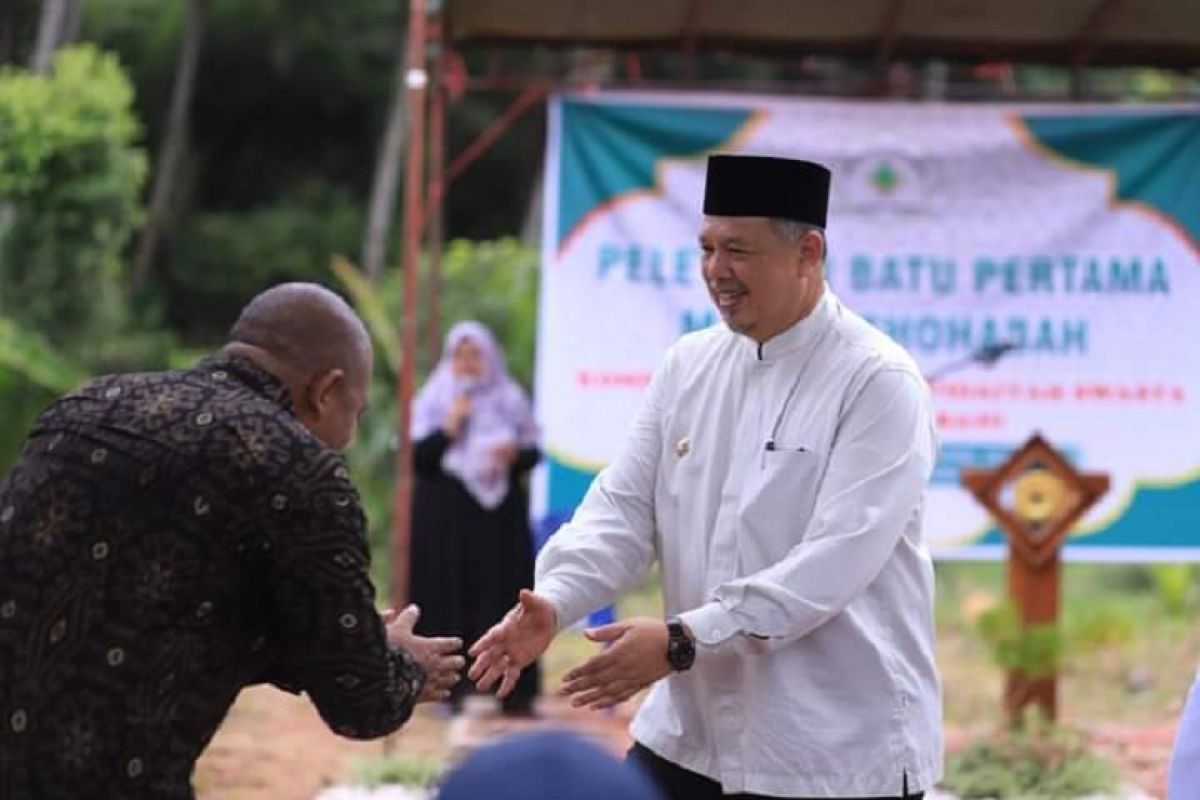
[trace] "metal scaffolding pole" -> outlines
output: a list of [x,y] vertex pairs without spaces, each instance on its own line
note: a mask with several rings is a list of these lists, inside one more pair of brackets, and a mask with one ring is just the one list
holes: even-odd
[[409,111],[405,181],[402,260],[403,274],[403,311],[400,324],[402,362],[398,382],[396,418],[398,439],[397,470],[393,507],[392,532],[391,597],[395,608],[401,608],[408,600],[411,527],[411,506],[413,487],[413,456],[409,425],[410,406],[414,391],[418,327],[417,306],[419,286],[420,250],[425,215],[423,191],[425,187],[424,176],[425,105],[428,76],[425,66],[425,0],[410,0],[406,76]]

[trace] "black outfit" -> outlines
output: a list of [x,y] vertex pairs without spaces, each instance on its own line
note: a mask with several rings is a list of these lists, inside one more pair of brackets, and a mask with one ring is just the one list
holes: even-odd
[[[719,783],[702,775],[690,771],[667,760],[635,741],[626,758],[626,762],[651,777],[668,800],[725,800],[730,797],[739,800],[781,800],[781,798],[745,793],[723,794]],[[901,795],[888,798],[841,798],[838,800],[922,800],[924,792],[910,793],[904,787]],[[903,787],[908,783],[902,775],[900,781]],[[789,800],[807,800],[804,798],[792,798]]]
[[0,798],[191,798],[190,777],[194,764],[243,686],[264,681],[309,696],[331,729],[350,738],[376,737],[394,730],[409,717],[425,676],[406,653],[390,650],[374,601],[363,513],[341,456],[317,440],[292,416],[287,390],[246,358],[213,358],[187,371],[103,377],[57,402],[41,417],[14,471],[0,485]]
[[[538,448],[522,448],[510,471],[508,492],[497,508],[485,509],[458,478],[443,471],[441,461],[452,441],[440,430],[415,443],[414,460],[416,479],[412,513],[411,598],[422,609],[416,631],[422,635],[460,636],[468,648],[516,603],[519,589],[532,588],[534,560],[523,479],[541,458]],[[539,691],[540,669],[537,662],[524,670],[512,693],[502,701],[504,710],[514,713],[528,712]],[[451,703],[457,708],[472,686],[464,679],[452,690]]]

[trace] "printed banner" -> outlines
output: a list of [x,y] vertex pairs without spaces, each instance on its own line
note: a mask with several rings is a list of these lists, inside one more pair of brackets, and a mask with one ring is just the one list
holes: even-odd
[[827,277],[837,296],[912,352],[932,384],[942,448],[929,495],[926,532],[938,557],[1000,557],[1005,541],[957,478],[962,467],[996,465],[1035,432],[1040,432],[1082,469],[1110,473],[1113,488],[1078,525],[1068,544],[1067,557],[1096,560],[1200,560],[1200,107],[1022,106],[798,100],[762,97],[617,93],[556,97],[551,102],[547,157],[536,396],[548,457],[535,482],[535,511],[547,532],[569,517],[595,474],[619,449],[651,374],[669,345],[686,331],[719,323],[701,281],[697,239],[706,155],[714,151],[782,155],[821,161],[833,170]]

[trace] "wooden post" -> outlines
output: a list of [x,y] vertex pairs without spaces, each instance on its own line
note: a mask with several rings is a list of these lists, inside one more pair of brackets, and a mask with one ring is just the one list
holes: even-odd
[[[1098,473],[1080,473],[1037,433],[995,469],[968,468],[962,471],[961,481],[994,518],[1008,539],[1007,579],[1009,595],[1018,610],[1024,628],[1057,624],[1060,601],[1061,547],[1071,528],[1108,489],[1109,476]],[[1028,675],[1013,669],[1006,678],[1004,708],[1011,723],[1020,724],[1025,707],[1034,703],[1051,722],[1057,718],[1057,675]]]

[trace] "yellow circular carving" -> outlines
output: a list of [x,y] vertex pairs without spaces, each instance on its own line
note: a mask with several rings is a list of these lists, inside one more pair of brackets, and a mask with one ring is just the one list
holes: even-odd
[[1014,483],[1014,509],[1019,516],[1030,522],[1037,523],[1044,522],[1054,516],[1059,509],[1066,496],[1065,485],[1059,477],[1041,467],[1026,472]]

